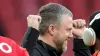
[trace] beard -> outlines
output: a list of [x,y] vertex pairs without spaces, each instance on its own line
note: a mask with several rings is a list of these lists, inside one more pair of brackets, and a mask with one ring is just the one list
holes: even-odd
[[55,44],[58,51],[62,53],[63,52],[68,48],[65,48],[63,47],[64,43],[65,40],[60,39],[60,37],[59,32],[55,37],[55,39],[53,40]]
[[63,52],[63,47],[62,49],[63,43],[63,41],[59,40],[55,40],[54,42],[56,45],[57,49],[59,52]]

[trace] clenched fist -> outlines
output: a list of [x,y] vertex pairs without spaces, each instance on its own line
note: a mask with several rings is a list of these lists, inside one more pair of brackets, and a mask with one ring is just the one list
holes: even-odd
[[76,38],[81,39],[83,39],[82,36],[83,33],[85,28],[87,27],[85,27],[86,23],[85,20],[81,19],[77,19],[73,21],[73,33],[75,37],[76,35]]
[[27,17],[27,21],[28,27],[30,27],[34,28],[38,30],[41,20],[41,17],[38,15],[30,15]]

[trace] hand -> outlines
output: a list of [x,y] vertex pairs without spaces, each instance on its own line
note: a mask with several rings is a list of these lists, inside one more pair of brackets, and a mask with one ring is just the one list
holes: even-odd
[[28,27],[30,27],[34,28],[38,30],[41,20],[41,17],[37,15],[30,15],[27,17],[27,21]]
[[86,24],[85,20],[81,19],[77,19],[73,21],[73,34],[76,38],[81,39],[82,39],[82,35],[84,30],[86,27],[85,26]]

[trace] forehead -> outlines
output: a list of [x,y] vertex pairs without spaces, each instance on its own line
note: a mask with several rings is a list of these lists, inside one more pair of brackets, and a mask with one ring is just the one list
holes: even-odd
[[71,23],[72,23],[73,20],[72,17],[66,14],[62,16],[62,22]]
[[66,14],[62,16],[61,24],[66,27],[72,27],[73,20],[71,16],[70,18],[70,16]]

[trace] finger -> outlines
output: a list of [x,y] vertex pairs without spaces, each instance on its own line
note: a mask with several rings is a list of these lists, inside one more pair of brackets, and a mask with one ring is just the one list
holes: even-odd
[[73,27],[77,28],[77,20],[74,20],[73,23]]
[[42,17],[40,16],[38,16],[38,22],[40,23],[42,19]]
[[86,21],[84,19],[83,21],[83,26],[87,25],[86,24]]
[[39,24],[40,23],[42,18],[40,18],[42,17],[38,15],[34,15],[36,20],[38,20]]
[[83,19],[79,19],[77,23],[78,24],[77,28],[78,26],[80,28],[85,26],[86,24],[85,20]]
[[31,16],[30,15],[27,17],[27,21],[29,21]]
[[77,22],[78,25],[77,26],[78,28],[82,27],[82,19],[79,19]]
[[27,20],[31,18],[33,15],[29,15],[27,18]]
[[83,19],[79,22],[82,22],[80,23],[82,28],[83,27],[87,24],[86,23],[84,19]]

